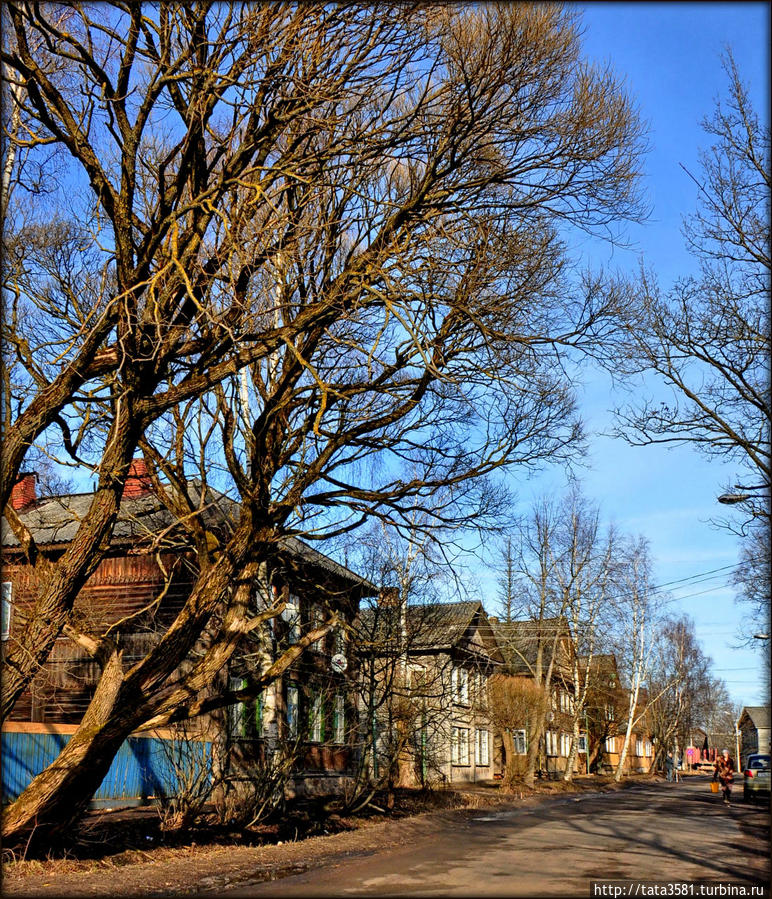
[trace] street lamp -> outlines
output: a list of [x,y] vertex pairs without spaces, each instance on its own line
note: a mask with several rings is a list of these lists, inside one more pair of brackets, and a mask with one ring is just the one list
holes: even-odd
[[[739,493],[725,493],[718,497],[718,502],[727,505],[732,505],[744,502],[755,497],[749,492],[741,492]],[[752,491],[767,490],[769,486],[764,484],[758,485],[747,486],[737,484],[733,485],[735,491]]]
[[732,505],[744,502],[752,497],[748,494],[733,494],[727,493],[722,495],[717,498],[719,503],[727,505]]

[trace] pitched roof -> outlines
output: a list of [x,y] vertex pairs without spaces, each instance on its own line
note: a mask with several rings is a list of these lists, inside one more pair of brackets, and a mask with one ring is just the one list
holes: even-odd
[[743,708],[741,715],[747,714],[756,729],[765,728],[770,728],[770,706],[759,706],[747,707]]
[[[87,514],[94,498],[94,493],[76,493],[39,499],[32,507],[18,513],[22,523],[28,527],[39,546],[54,546],[65,545],[74,539],[81,522]],[[176,516],[153,493],[135,497],[123,496],[111,538],[111,544],[116,547],[130,546],[160,535],[179,536],[180,525]],[[201,509],[201,520],[205,527],[224,537],[231,531],[238,514],[238,504],[221,492],[207,486],[202,503],[200,485],[194,483],[190,488],[189,497],[194,506]],[[377,588],[364,578],[293,536],[286,536],[280,539],[280,549],[294,559],[355,584],[367,595],[377,594]],[[17,538],[3,517],[0,527],[3,547],[12,548],[20,546]]]
[[[404,622],[408,652],[422,652],[463,648],[464,639],[474,627],[479,627],[482,632],[488,653],[499,662],[500,656],[488,618],[480,601],[465,601],[446,603],[407,604]],[[365,642],[371,640],[375,643],[396,638],[400,611],[399,606],[384,603],[374,608],[360,609],[359,620],[363,628]]]
[[514,620],[506,622],[491,619],[496,640],[513,674],[531,674],[536,661],[539,647],[543,648],[544,665],[549,665],[555,636],[571,638],[569,625],[565,618],[556,616],[551,618]]

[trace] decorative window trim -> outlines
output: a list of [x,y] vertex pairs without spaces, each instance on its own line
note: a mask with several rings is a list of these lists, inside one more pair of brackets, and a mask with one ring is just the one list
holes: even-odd
[[333,708],[333,741],[337,744],[345,744],[346,740],[345,719],[345,698],[342,693],[338,693],[335,697]]
[[[247,709],[246,704],[242,699],[229,705],[227,710],[228,726],[228,730],[229,736],[233,739],[245,739],[247,731]],[[229,687],[231,691],[247,689],[247,680],[241,677],[235,676],[229,677]]]
[[465,706],[469,706],[469,674],[468,670],[462,667],[454,666],[451,673],[452,683],[452,692],[454,704]]
[[[321,606],[317,603],[312,605],[310,620],[310,626],[312,630],[322,625],[324,621],[324,614]],[[323,652],[324,650],[325,637],[322,636],[312,644],[312,649],[317,652]]]
[[490,763],[489,742],[489,734],[488,730],[478,728],[476,732],[475,751],[475,755],[476,765],[483,767],[487,767]]
[[299,686],[295,683],[290,683],[287,685],[286,698],[286,716],[287,730],[290,737],[298,737],[299,709]]
[[451,764],[458,766],[470,766],[469,728],[458,727],[454,726],[451,732]]
[[314,693],[311,705],[309,709],[309,742],[320,743],[324,741],[325,733],[324,722],[324,700],[321,692]]
[[514,750],[515,754],[523,755],[527,753],[527,733],[525,729],[512,730],[512,735]]
[[335,629],[334,636],[333,654],[346,654],[347,637],[348,637],[347,633],[344,627],[340,626]]

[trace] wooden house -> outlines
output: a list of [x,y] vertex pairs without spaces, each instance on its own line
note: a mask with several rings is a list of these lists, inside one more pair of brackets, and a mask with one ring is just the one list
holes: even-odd
[[372,739],[362,741],[371,747],[373,776],[379,777],[385,764],[394,766],[394,782],[404,785],[439,783],[471,783],[494,778],[493,735],[487,712],[487,682],[503,661],[485,611],[479,602],[412,604],[401,602],[397,590],[384,590],[378,604],[361,612],[358,621],[360,672],[361,718],[365,727],[373,728]]
[[[263,586],[255,587],[255,603],[271,603],[279,593],[288,601],[283,613],[257,634],[245,639],[212,689],[246,688],[258,669],[306,629],[319,624],[329,610],[335,610],[342,625],[304,651],[290,669],[257,698],[202,717],[183,733],[186,740],[220,748],[227,768],[246,777],[272,753],[291,744],[297,747],[291,787],[298,792],[334,791],[352,768],[357,709],[350,686],[355,667],[346,634],[363,596],[374,594],[375,588],[364,579],[296,538],[283,538],[278,546]],[[102,633],[110,627],[123,644],[126,663],[140,659],[182,608],[195,577],[196,557],[175,525],[175,519],[153,494],[141,460],[134,460],[108,552],[80,592],[73,610],[73,622],[81,632]],[[64,634],[58,638],[50,657],[3,725],[3,783],[5,798],[13,798],[57,753],[77,727],[92,696],[99,672],[95,662]],[[43,551],[53,558],[65,550],[92,501],[91,493],[35,498],[33,476],[25,475],[10,500]],[[164,777],[151,771],[136,773],[132,760],[149,758],[151,744],[168,760],[164,740],[180,739],[180,730],[133,736],[128,750],[118,755],[128,767],[121,775],[112,770],[96,797],[112,804],[148,799]],[[24,562],[15,537],[3,521],[2,646],[10,644],[24,624],[35,597],[34,573]],[[235,506],[224,495],[208,489],[201,504],[207,529],[226,538]]]

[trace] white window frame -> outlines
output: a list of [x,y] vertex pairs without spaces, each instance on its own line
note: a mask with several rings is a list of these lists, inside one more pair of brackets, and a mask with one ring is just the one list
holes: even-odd
[[[246,703],[242,700],[228,705],[228,730],[229,734],[232,739],[242,739],[246,736],[247,714]],[[247,685],[246,679],[232,675],[229,680],[229,686],[231,691],[246,689]]]
[[614,714],[614,709],[613,705],[607,704],[604,709],[605,717],[605,721],[615,721]]
[[[324,618],[324,614],[322,608],[318,603],[314,603],[311,610],[310,626],[312,630],[323,624]],[[312,649],[317,652],[322,652],[324,648],[324,637],[321,637],[312,644]]]
[[608,736],[605,741],[605,749],[607,753],[616,753],[616,736]]
[[299,710],[299,689],[298,685],[294,683],[290,683],[287,687],[286,716],[288,733],[293,738],[298,736]]
[[643,740],[637,737],[636,742],[636,750],[635,755],[639,757],[643,757],[643,751],[644,747],[643,744]]
[[512,730],[512,735],[514,750],[515,754],[523,755],[527,753],[527,733],[525,729]]
[[564,733],[560,733],[560,756],[567,758],[570,756],[572,739],[571,735]]
[[324,737],[324,708],[323,697],[320,691],[314,694],[310,712],[309,741],[319,743],[323,741]]
[[583,733],[579,735],[577,747],[577,751],[581,753],[587,753],[587,735]]
[[346,742],[345,719],[345,698],[342,693],[338,693],[335,697],[333,712],[333,741],[337,744],[343,744]]
[[347,633],[344,627],[340,626],[336,628],[334,635],[334,639],[333,654],[346,654],[347,637],[348,637]]
[[1,627],[0,640],[7,641],[10,636],[11,624],[13,608],[13,582],[2,582],[1,619]]
[[451,736],[451,764],[459,766],[470,766],[469,728],[465,728],[453,726]]
[[476,765],[483,767],[487,767],[490,763],[489,744],[489,734],[488,730],[478,728],[476,732],[475,751],[475,757]]
[[459,705],[465,706],[469,706],[469,673],[466,668],[454,666],[452,670],[452,690],[454,702]]
[[558,747],[558,736],[556,732],[548,729],[545,734],[545,750],[547,756],[559,756]]
[[650,741],[646,739],[645,744],[645,753],[646,757],[650,757],[652,754],[652,745]]

